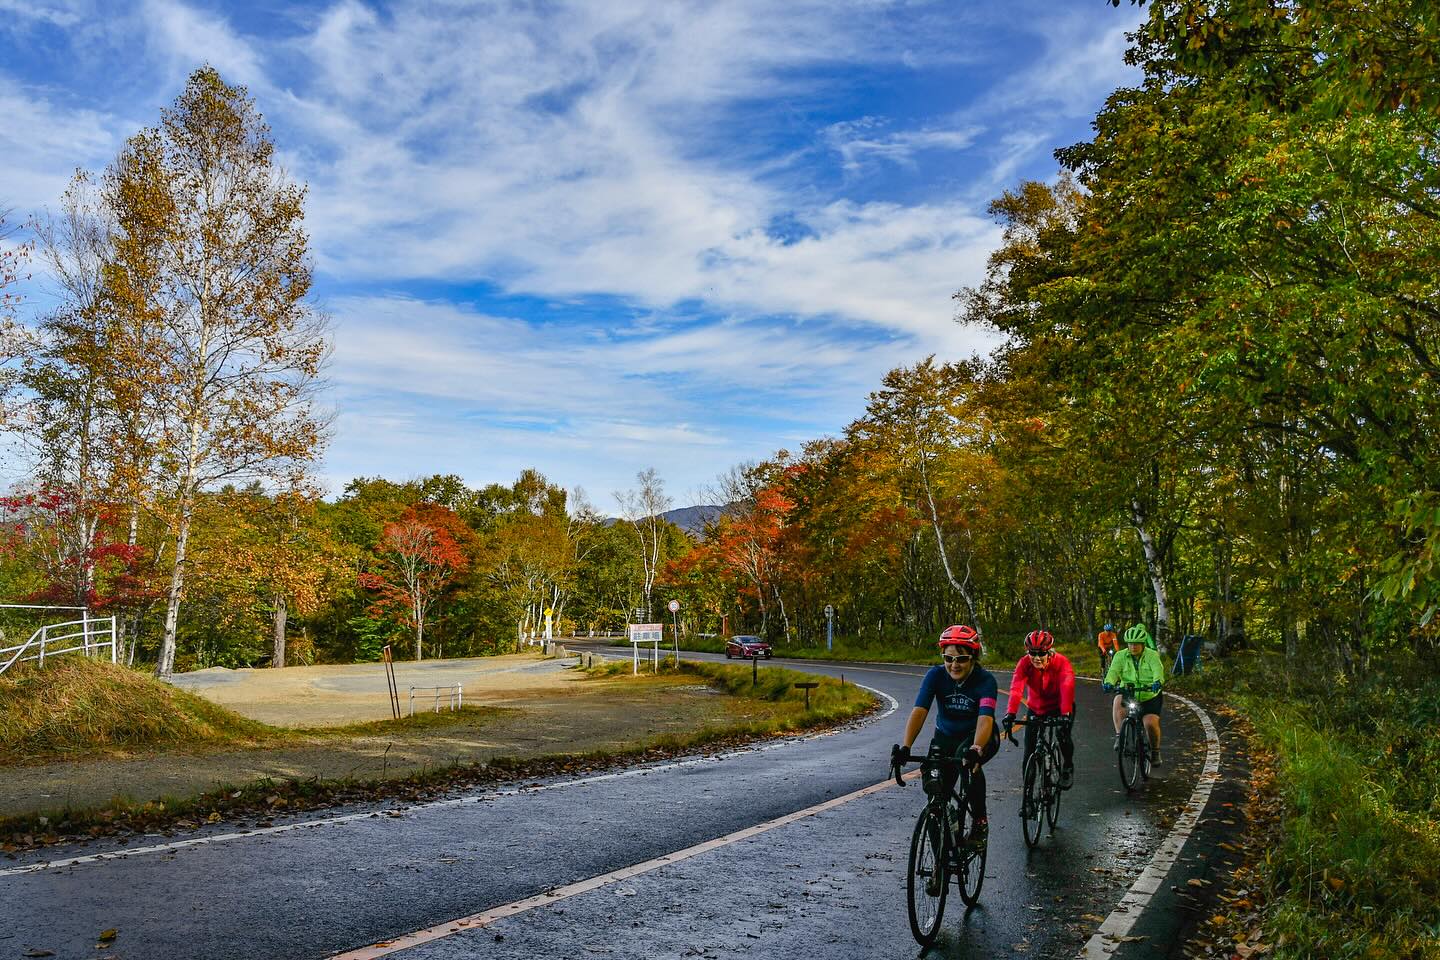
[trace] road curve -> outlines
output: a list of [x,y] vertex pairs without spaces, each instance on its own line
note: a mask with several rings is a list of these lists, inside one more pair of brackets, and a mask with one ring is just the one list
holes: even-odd
[[[110,957],[327,958],[430,929],[433,936],[415,945],[370,952],[404,958],[494,957],[913,957],[903,896],[905,848],[923,796],[918,789],[881,788],[805,816],[793,815],[884,782],[889,745],[897,740],[924,667],[775,661],[816,673],[844,675],[898,701],[900,709],[886,718],[833,733],[618,774],[472,793],[406,808],[380,807],[332,811],[235,838],[232,826],[175,838],[146,838],[144,854],[109,842],[0,862],[0,902],[10,916],[0,931],[0,958],[49,949],[58,957],[94,957],[100,931],[116,929]],[[988,766],[992,828],[989,863],[981,904],[967,915],[953,897],[934,956],[1075,957],[1106,918],[1137,919],[1128,941],[1103,940],[1102,956],[1165,956],[1176,936],[1190,879],[1208,882],[1215,845],[1204,836],[1213,808],[1157,885],[1158,900],[1147,908],[1134,896],[1113,913],[1162,844],[1201,776],[1207,753],[1206,731],[1190,710],[1167,704],[1165,776],[1131,797],[1121,789],[1114,767],[1107,707],[1096,683],[1081,683],[1077,727],[1077,784],[1065,797],[1058,830],[1027,853],[1018,824],[1019,750],[1007,747]],[[472,929],[453,922],[539,898],[539,906]],[[660,865],[632,875],[614,874],[654,859]],[[686,849],[693,854],[677,863],[660,860]],[[545,894],[581,884],[563,900]]]

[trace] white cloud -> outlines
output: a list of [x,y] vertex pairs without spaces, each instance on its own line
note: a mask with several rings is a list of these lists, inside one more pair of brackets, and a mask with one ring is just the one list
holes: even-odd
[[82,14],[70,3],[41,3],[34,0],[0,0],[0,14],[16,17],[21,21],[36,21],[64,28],[74,27],[82,20]]
[[984,130],[977,124],[963,129],[937,129],[933,128],[885,132],[885,121],[872,117],[865,117],[858,120],[846,121],[831,125],[824,132],[831,146],[842,157],[842,165],[847,172],[858,173],[871,161],[882,160],[903,165],[912,164],[917,154],[926,151],[961,151],[973,146]]
[[[19,81],[0,63],[0,114],[19,118],[0,130],[0,197],[26,211],[54,201],[75,163],[100,168],[139,123],[106,113],[102,104],[120,102],[147,124],[201,61],[248,87],[274,129],[286,169],[310,186],[307,220],[323,284],[346,290],[432,289],[431,280],[550,299],[554,321],[504,316],[402,293],[336,297],[335,392],[342,410],[331,464],[337,474],[445,470],[444,459],[478,482],[555,455],[585,480],[587,464],[623,486],[649,450],[672,449],[688,483],[777,445],[844,426],[885,370],[933,351],[949,357],[987,348],[990,338],[952,323],[954,290],[978,281],[999,234],[982,204],[1049,154],[1058,124],[1086,117],[1121,78],[1122,28],[1106,9],[1056,14],[1051,5],[960,12],[947,0],[606,0],[531,4],[339,0],[267,21],[264,34],[213,4],[146,0],[131,13],[50,3],[33,14],[72,31],[109,30],[108,49],[86,34],[94,72],[121,55],[129,88],[102,96]],[[837,123],[862,76],[954,71],[985,62],[997,72],[944,104],[867,100]],[[994,55],[981,16],[1040,40],[1023,70]],[[563,306],[595,295],[619,305],[601,322]],[[964,178],[924,184],[920,170],[963,168]],[[894,177],[908,178],[905,191],[882,189]]]
[[118,147],[122,138],[112,129],[113,119],[95,111],[64,104],[56,91],[25,87],[0,74],[0,130],[0,155],[3,159],[3,175],[0,179],[0,207],[12,205],[24,214],[44,205],[53,205],[65,188],[76,166],[108,159]]
[[151,48],[168,66],[172,81],[183,78],[203,62],[212,65],[231,81],[249,85],[264,84],[265,74],[258,55],[249,43],[236,34],[224,19],[206,14],[178,0],[144,0],[142,18]]

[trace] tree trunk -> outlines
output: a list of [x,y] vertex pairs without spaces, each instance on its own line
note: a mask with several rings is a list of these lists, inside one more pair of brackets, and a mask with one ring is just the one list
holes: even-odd
[[1142,546],[1147,572],[1150,578],[1155,602],[1155,614],[1156,622],[1155,639],[1158,648],[1165,649],[1168,643],[1170,631],[1170,607],[1168,594],[1164,580],[1162,562],[1154,541],[1145,524],[1141,507],[1138,501],[1132,501],[1132,522]]
[[288,607],[286,599],[283,594],[278,594],[274,597],[273,608],[273,644],[272,667],[283,668],[286,664],[286,628],[288,616]]
[[786,645],[790,643],[790,624],[782,596],[777,586],[772,585],[772,589],[777,602],[782,621]]
[[924,455],[920,459],[922,483],[926,495],[938,552],[947,579],[951,586],[960,593],[966,605],[970,624],[979,634],[984,635],[977,614],[974,598],[968,588],[969,574],[969,565],[968,554],[966,575],[963,582],[957,579],[952,570],[938,517],[938,513],[929,481]]
[[173,673],[177,642],[178,614],[184,583],[185,568],[192,509],[190,501],[187,496],[182,503],[180,519],[177,531],[175,558],[173,564],[171,582],[168,595],[163,639],[155,674],[158,678],[168,680]]

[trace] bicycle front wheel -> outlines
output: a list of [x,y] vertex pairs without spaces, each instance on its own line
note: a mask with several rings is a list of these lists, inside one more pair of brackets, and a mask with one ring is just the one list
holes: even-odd
[[918,943],[926,947],[930,946],[938,933],[948,891],[948,875],[945,862],[946,853],[944,837],[945,825],[938,809],[928,805],[918,818],[910,847],[907,890],[909,920],[913,936]]
[[979,898],[984,879],[988,850],[988,842],[977,850],[969,848],[960,851],[959,878],[960,894],[963,902],[969,907],[975,906]]
[[1133,790],[1139,782],[1143,760],[1139,738],[1139,726],[1133,719],[1127,718],[1122,726],[1118,759],[1121,782],[1127,790]]
[[1046,752],[1047,761],[1045,771],[1044,791],[1046,798],[1046,807],[1045,814],[1052,836],[1058,819],[1062,793],[1061,786],[1061,772],[1059,760],[1056,750],[1052,748]]
[[1033,848],[1038,842],[1045,813],[1045,806],[1043,796],[1043,751],[1037,749],[1026,762],[1023,779],[1022,807],[1021,811],[1023,836],[1027,847]]

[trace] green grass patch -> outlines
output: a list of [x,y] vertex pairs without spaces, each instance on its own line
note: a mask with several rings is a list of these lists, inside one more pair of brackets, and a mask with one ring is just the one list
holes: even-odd
[[[741,665],[682,660],[678,672],[673,657],[662,660],[659,673],[641,673],[634,679],[640,682],[673,683],[677,681],[698,679],[736,699],[731,720],[722,726],[708,727],[687,735],[667,735],[666,746],[701,745],[716,737],[736,735],[755,736],[774,735],[844,722],[868,712],[877,704],[872,694],[850,682],[841,683],[840,679],[809,674],[762,662],[757,671],[748,663]],[[632,661],[607,660],[585,670],[594,678],[618,678],[631,677]],[[801,682],[819,684],[810,690],[807,708],[805,690],[794,686]]]
[[[779,644],[773,646],[774,657],[782,659],[823,660],[881,663],[935,664],[939,662],[938,635],[918,643],[898,640],[869,642],[837,638],[831,651],[823,645]],[[986,668],[1012,668],[1023,651],[1023,636],[993,637],[987,633],[984,656]],[[726,645],[722,638],[689,638],[684,639],[682,654],[687,651],[723,654]],[[612,638],[608,642],[611,646],[629,649],[627,640]],[[1090,659],[1082,662],[1093,669],[1094,647],[1092,642],[1088,647]],[[1083,641],[1073,645],[1078,649],[1084,649]]]
[[1440,680],[1405,676],[1394,668],[1378,670],[1363,682],[1309,670],[1286,669],[1279,657],[1247,654],[1211,663],[1204,674],[1179,680],[1176,687],[1227,702],[1248,716],[1264,749],[1274,754],[1274,786],[1283,810],[1262,870],[1270,888],[1265,933],[1279,957],[1363,958],[1377,960],[1440,957]]
[[105,662],[76,657],[52,659],[42,670],[31,664],[17,666],[0,676],[0,764],[17,764],[101,754],[123,754],[143,750],[227,745],[261,746],[285,741],[288,733],[244,717],[214,703],[161,682],[149,675]]
[[467,704],[457,710],[425,711],[395,719],[385,719],[360,722],[338,726],[302,728],[286,728],[303,733],[307,740],[344,739],[360,737],[394,737],[398,734],[431,732],[444,733],[464,729],[482,727],[490,721],[509,712],[512,708],[495,707]]

